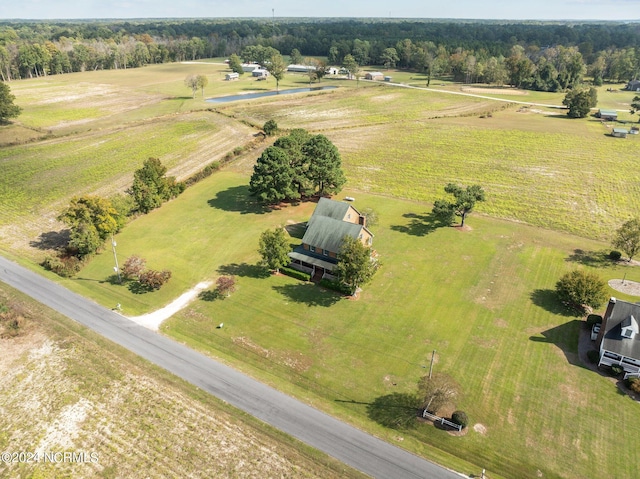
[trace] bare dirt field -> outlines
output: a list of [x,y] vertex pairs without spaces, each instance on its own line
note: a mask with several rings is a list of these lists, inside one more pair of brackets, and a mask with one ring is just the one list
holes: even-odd
[[[20,336],[0,340],[0,452],[30,453],[31,462],[20,462],[20,455],[4,456],[0,466],[0,477],[69,477],[80,478],[103,477],[256,477],[308,478],[342,477],[347,471],[327,467],[293,445],[280,433],[253,425],[254,421],[208,397],[195,399],[195,388],[174,383],[167,374],[149,371],[140,360],[137,364],[119,358],[115,354],[40,315],[45,311],[38,305],[19,303],[0,285],[0,304],[17,306],[28,320]],[[75,460],[64,460],[63,452],[80,454]]]
[[527,91],[510,88],[506,88],[498,87],[492,88],[484,87],[486,88],[478,87],[462,87],[461,91],[469,93],[480,94],[494,94],[505,95],[524,96],[529,95]]

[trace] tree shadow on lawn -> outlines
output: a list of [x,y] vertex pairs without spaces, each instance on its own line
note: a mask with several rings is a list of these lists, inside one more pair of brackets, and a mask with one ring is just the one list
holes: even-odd
[[366,403],[367,414],[370,419],[385,427],[393,429],[407,429],[416,427],[418,418],[422,410],[419,406],[419,401],[416,395],[407,393],[393,393],[376,398],[372,403]]
[[575,249],[573,253],[567,257],[565,261],[578,263],[587,266],[598,268],[614,267],[618,263],[609,257],[610,252],[608,250],[592,251],[587,251],[580,249]]
[[54,231],[44,232],[39,235],[37,239],[29,242],[29,246],[42,250],[56,250],[65,247],[68,243],[70,239],[70,229],[64,229],[59,231]]
[[578,343],[580,335],[580,329],[583,322],[577,319],[568,322],[541,332],[542,337],[538,336],[530,336],[530,340],[534,342],[547,343],[554,344],[562,350],[569,364],[584,368],[588,368],[579,360]]
[[534,304],[541,307],[547,311],[554,314],[570,317],[571,316],[575,317],[582,315],[578,311],[562,303],[558,297],[557,292],[551,289],[536,289],[531,293],[530,298]]
[[256,279],[267,278],[271,276],[271,272],[262,266],[245,263],[237,264],[239,263],[230,263],[232,264],[222,265],[218,268],[217,272],[226,276],[234,276],[256,278]]
[[284,296],[297,303],[303,303],[310,307],[314,306],[329,307],[336,303],[342,299],[342,295],[333,291],[318,287],[312,283],[299,283],[297,284],[290,284],[279,286],[273,286],[273,289]]
[[439,228],[449,226],[438,219],[437,216],[431,213],[420,215],[413,213],[407,213],[402,216],[411,220],[407,225],[393,225],[390,227],[392,230],[416,236],[425,236]]
[[204,301],[211,302],[215,301],[219,299],[224,299],[224,296],[217,290],[203,290],[205,291],[201,291],[198,295],[198,298]]
[[231,187],[217,193],[216,196],[208,201],[209,206],[225,211],[234,212],[239,212],[242,214],[264,214],[271,209],[259,203],[249,194],[249,187],[245,185]]

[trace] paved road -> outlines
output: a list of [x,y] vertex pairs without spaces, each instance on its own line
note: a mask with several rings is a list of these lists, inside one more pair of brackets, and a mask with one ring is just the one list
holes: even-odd
[[240,409],[316,448],[373,477],[384,479],[410,479],[414,478],[449,479],[463,477],[363,432],[284,394],[161,335],[151,331],[0,256],[0,280],[21,291],[57,311],[95,331],[107,338]]

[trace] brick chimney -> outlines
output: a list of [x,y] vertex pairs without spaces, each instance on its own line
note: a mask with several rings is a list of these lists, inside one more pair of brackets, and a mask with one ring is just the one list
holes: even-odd
[[616,304],[616,297],[611,297],[608,304],[605,312],[603,316],[603,320],[601,326],[598,336],[596,340],[596,344],[599,350],[603,339],[608,321],[611,315]]

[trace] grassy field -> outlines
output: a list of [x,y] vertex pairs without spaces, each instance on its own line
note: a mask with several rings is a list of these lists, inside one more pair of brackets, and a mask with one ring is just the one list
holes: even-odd
[[[113,257],[108,250],[94,258],[76,278],[61,282],[109,307],[121,303],[125,314],[134,315],[160,307],[203,280],[214,280],[223,273],[238,276],[237,292],[224,301],[198,301],[166,323],[164,331],[319,407],[402,446],[472,475],[485,467],[493,478],[584,478],[600,470],[615,478],[634,477],[640,443],[634,435],[619,442],[621,420],[626,432],[640,429],[634,403],[618,392],[613,381],[579,365],[576,339],[582,323],[556,306],[552,289],[559,276],[575,266],[595,269],[604,279],[621,278],[640,281],[638,270],[602,260],[612,230],[638,210],[637,138],[618,140],[607,136],[608,127],[593,119],[570,120],[547,109],[461,96],[461,85],[432,85],[437,92],[335,80],[338,90],[214,106],[193,98],[183,84],[184,76],[211,68],[208,96],[274,88],[273,80],[223,82],[224,65],[164,65],[123,72],[92,72],[11,84],[17,99],[27,101],[21,124],[0,129],[0,186],[0,248],[37,259],[38,234],[61,229],[53,219],[71,195],[82,192],[107,194],[127,188],[133,171],[147,156],[158,156],[180,177],[252,139],[257,127],[273,117],[283,129],[302,127],[328,136],[340,149],[349,184],[341,195],[355,196],[357,207],[373,206],[382,218],[373,244],[382,256],[383,268],[357,302],[283,276],[264,276],[255,266],[259,233],[283,224],[293,233],[312,215],[313,203],[265,211],[247,199],[248,176],[259,150],[249,153],[216,175],[188,189],[181,197],[129,224],[117,238],[119,260],[140,253],[154,269],[171,269],[174,277],[158,292],[142,294],[112,282]],[[394,393],[412,393],[434,348],[437,352],[436,370],[449,373],[464,387],[456,406],[468,412],[474,426],[465,437],[454,437],[425,423],[409,431],[390,430],[375,422],[377,404]],[[441,196],[448,181],[482,184],[489,198],[470,219],[471,231],[435,228],[429,216],[430,203]],[[517,95],[500,93],[501,98],[559,104],[563,95],[536,93]],[[621,106],[633,96],[619,91],[600,94],[605,108]],[[279,87],[301,86],[307,78],[288,74]],[[418,76],[393,73],[394,81],[424,83]]]
[[0,362],[2,409],[0,420],[0,449],[4,452],[83,452],[93,455],[94,462],[52,464],[43,462],[0,464],[0,477],[91,478],[142,477],[257,477],[323,478],[364,477],[357,472],[242,413],[189,385],[10,289],[0,283],[0,303],[19,310],[26,318],[23,335],[9,339],[1,339],[2,354]]
[[[120,258],[137,252],[148,258],[151,267],[172,269],[174,277],[162,291],[141,295],[107,282],[113,260],[108,252],[99,256],[68,286],[105,304],[121,303],[127,315],[167,302],[198,281],[232,273],[238,279],[237,290],[229,299],[214,301],[199,300],[167,322],[163,328],[166,333],[232,363],[267,382],[395,443],[402,437],[401,445],[470,474],[484,467],[497,475],[515,478],[536,477],[539,469],[545,477],[586,478],[595,470],[606,470],[614,477],[633,477],[628,462],[617,461],[620,454],[636,458],[638,446],[633,438],[623,445],[615,442],[620,427],[607,419],[614,409],[625,419],[625,427],[634,430],[640,427],[633,402],[619,394],[613,382],[581,366],[577,358],[577,336],[582,323],[557,306],[553,292],[556,279],[573,267],[593,267],[604,279],[621,278],[640,281],[640,272],[631,267],[617,266],[598,259],[608,245],[523,225],[472,215],[470,231],[432,227],[426,204],[385,198],[354,191],[343,192],[356,197],[356,206],[377,208],[381,218],[374,244],[385,266],[356,302],[287,277],[263,275],[256,263],[257,238],[262,230],[278,225],[294,226],[308,219],[313,207],[311,203],[265,213],[246,199],[246,176],[222,172],[188,190],[178,199],[128,226],[117,239]],[[410,432],[385,429],[370,418],[374,401],[393,393],[412,393],[434,348],[437,352],[436,370],[451,374],[463,387],[464,394],[456,405],[468,412],[476,428],[460,439],[423,423]],[[575,456],[585,459],[567,468]],[[215,329],[224,320],[225,328]]]

